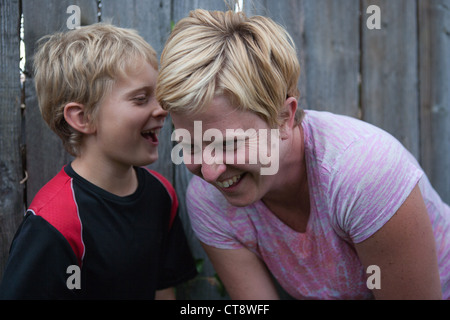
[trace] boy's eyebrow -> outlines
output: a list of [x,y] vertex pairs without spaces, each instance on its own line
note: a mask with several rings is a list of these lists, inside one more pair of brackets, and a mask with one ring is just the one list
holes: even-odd
[[132,96],[138,93],[143,92],[147,93],[152,93],[154,90],[154,86],[144,86],[134,89],[132,89],[124,94],[126,94],[128,96]]

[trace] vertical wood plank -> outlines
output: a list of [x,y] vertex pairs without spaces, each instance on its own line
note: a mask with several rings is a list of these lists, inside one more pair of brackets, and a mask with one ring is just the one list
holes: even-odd
[[0,49],[0,280],[8,255],[10,245],[16,230],[23,216],[24,208],[23,199],[24,185],[19,183],[23,179],[21,149],[21,93],[19,61],[20,57],[19,48],[19,27],[20,23],[19,0],[0,0],[0,32],[1,36]]
[[360,54],[358,25],[359,27],[359,8],[354,0],[335,1],[331,0],[323,0],[315,1],[305,0],[301,2],[303,10],[301,12],[303,24],[301,31],[302,36],[299,42],[301,58],[304,63],[303,74],[305,103],[307,108],[328,111],[355,117],[359,117],[359,72]]
[[[226,11],[229,9],[226,0],[172,0],[173,6],[172,21],[175,23],[181,19],[187,16],[191,10],[200,9],[209,10],[213,10]],[[232,1],[228,1],[228,3],[232,3]]]
[[135,29],[155,50],[159,56],[166,40],[170,32],[170,23],[171,5],[170,1],[158,0],[134,0],[130,1],[116,0],[102,0],[102,21],[111,23],[117,26]]
[[[162,51],[163,46],[170,32],[171,21],[170,16],[171,8],[170,1],[154,0],[135,0],[131,1],[113,0],[102,0],[102,20],[121,27],[135,29],[155,50],[159,57]],[[173,184],[174,178],[173,166],[171,161],[170,154],[172,147],[171,137],[172,127],[170,117],[168,117],[165,122],[164,126],[160,133],[159,138],[160,143],[158,147],[158,160],[154,163],[148,166],[150,168],[161,173]]]
[[[390,1],[386,0],[362,0],[362,21],[361,25],[362,39],[362,77],[361,100],[364,120],[384,129],[393,135],[418,159],[419,153],[419,118],[418,73],[417,69],[418,61],[417,18],[416,20],[417,9],[415,1],[403,0]],[[381,10],[381,29],[367,29],[366,22],[369,16],[366,12],[368,5],[378,5]]]
[[446,0],[430,0],[426,1],[418,1],[419,9],[419,60],[420,94],[421,154],[421,163],[431,182],[444,201],[450,204],[450,2]]
[[36,47],[36,41],[47,34],[63,31],[67,31],[67,20],[70,16],[67,12],[67,7],[71,5],[79,5],[81,12],[81,26],[97,22],[97,4],[95,0],[51,0],[47,1],[29,0],[23,0],[24,30],[24,38],[27,58],[26,63],[27,78],[25,84],[25,94],[26,110],[25,114],[26,124],[27,166],[27,170],[29,177],[27,184],[27,198],[30,203],[34,196],[44,184],[60,171],[62,167],[70,161],[71,157],[64,149],[60,138],[50,130],[42,118],[39,109],[32,76],[32,60]]
[[359,4],[353,0],[342,0],[338,1],[330,0],[298,0],[260,1],[254,0],[245,2],[245,11],[249,14],[259,14],[268,16],[286,28],[296,45],[301,68],[301,73],[299,82],[300,98],[300,106],[306,109],[324,110],[355,117],[359,117],[359,53]]

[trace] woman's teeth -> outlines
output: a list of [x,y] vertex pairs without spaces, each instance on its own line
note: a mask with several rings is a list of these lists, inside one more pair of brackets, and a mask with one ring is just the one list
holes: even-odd
[[216,181],[216,183],[219,187],[223,188],[227,188],[231,186],[235,183],[239,181],[241,177],[241,175],[236,175],[231,178],[220,182],[218,181]]

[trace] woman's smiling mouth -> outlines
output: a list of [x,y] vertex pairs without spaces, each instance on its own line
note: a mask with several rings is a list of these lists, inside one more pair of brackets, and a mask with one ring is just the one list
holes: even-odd
[[227,179],[220,181],[216,181],[216,185],[222,188],[228,188],[240,181],[242,174],[239,174]]

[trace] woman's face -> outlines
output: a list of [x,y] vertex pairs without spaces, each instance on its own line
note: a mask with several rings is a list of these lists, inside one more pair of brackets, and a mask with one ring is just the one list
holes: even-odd
[[178,153],[182,145],[184,162],[190,171],[216,187],[233,206],[245,206],[259,200],[270,190],[271,184],[278,171],[280,156],[279,142],[280,142],[278,129],[271,129],[267,123],[255,113],[250,111],[242,111],[232,106],[228,99],[223,96],[217,96],[202,114],[190,115],[178,113],[171,113],[179,143]]

